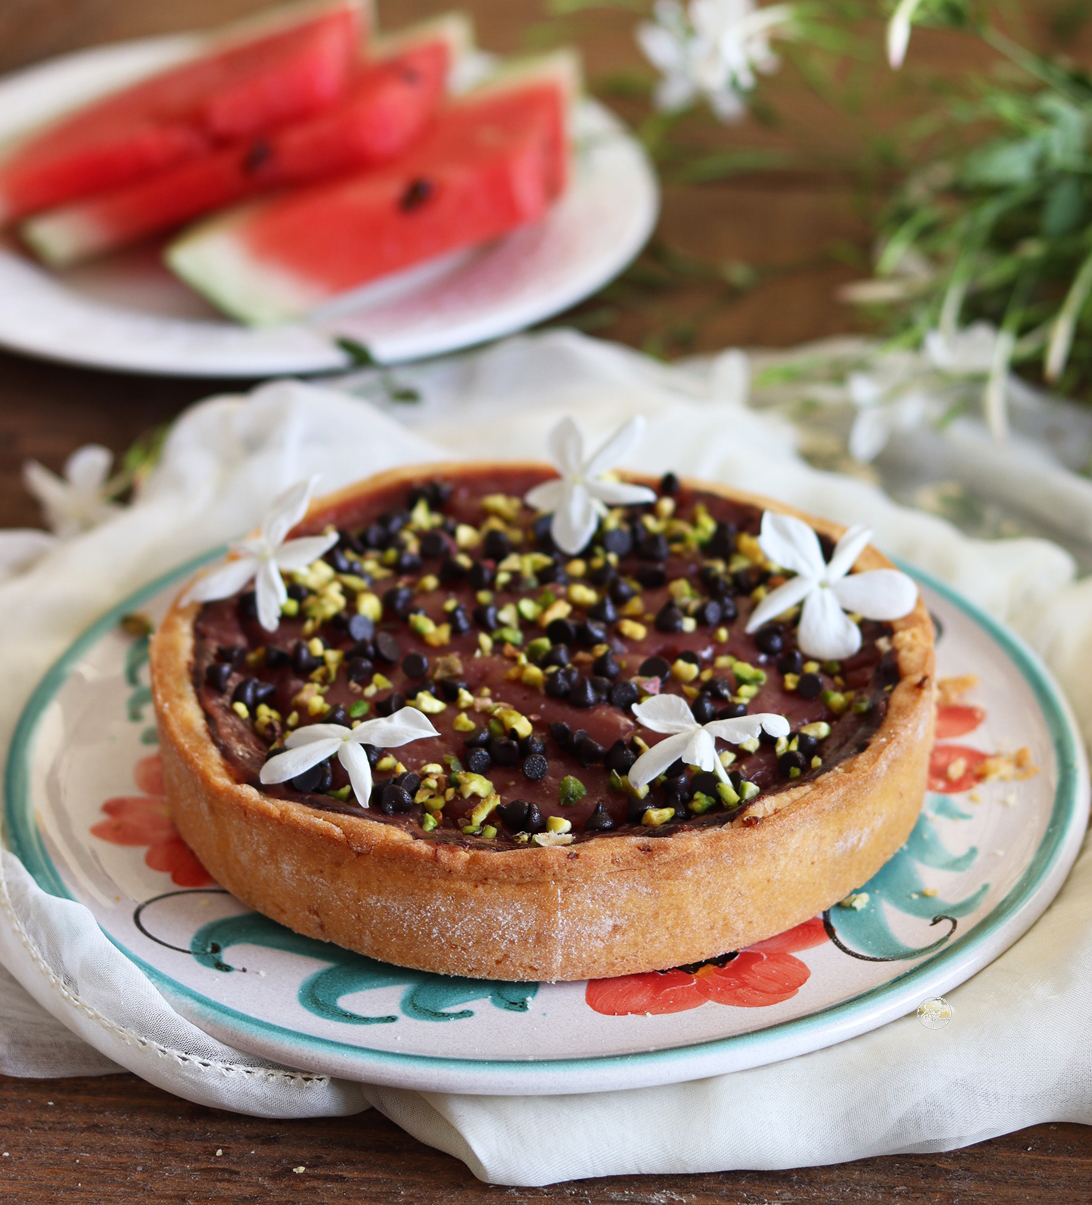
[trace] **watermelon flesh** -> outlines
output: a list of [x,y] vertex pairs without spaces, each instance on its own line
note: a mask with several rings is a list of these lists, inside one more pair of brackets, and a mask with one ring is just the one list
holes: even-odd
[[322,177],[383,164],[396,159],[425,134],[441,102],[451,63],[460,46],[453,43],[451,30],[433,27],[425,40],[379,62],[363,66],[344,97],[316,117],[286,125],[268,134],[192,159],[106,193],[34,216],[20,227],[21,236],[45,263],[63,268],[162,232],[274,186],[308,183]]
[[348,84],[359,52],[362,24],[361,0],[333,0],[329,3],[297,5],[266,21],[247,37],[231,36],[216,41],[211,51],[91,104],[18,142],[0,162],[0,222],[5,222],[125,183],[208,151],[219,144],[239,140],[320,111],[336,101]]
[[544,63],[476,92],[444,109],[426,140],[407,156],[388,167],[244,205],[185,234],[167,250],[167,263],[178,275],[231,315],[254,325],[290,320],[345,291],[441,255],[495,239],[541,217],[566,183],[567,113],[577,76],[570,56],[554,55]]

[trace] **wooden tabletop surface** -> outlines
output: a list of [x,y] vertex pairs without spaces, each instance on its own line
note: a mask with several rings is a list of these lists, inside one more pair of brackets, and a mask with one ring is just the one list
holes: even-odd
[[[419,1144],[374,1111],[346,1119],[269,1122],[187,1104],[128,1075],[45,1081],[0,1078],[0,1199],[13,1205],[36,1202],[234,1202],[571,1201],[591,1205],[728,1202],[984,1202],[1092,1202],[1092,1126],[1047,1123],[953,1153],[876,1158],[828,1168],[673,1176],[617,1177],[531,1189],[507,1189],[479,1184],[459,1161]],[[658,242],[669,254],[729,266],[722,280],[640,286],[578,309],[576,320],[596,333],[672,353],[734,345],[784,345],[853,329],[853,316],[831,299],[836,285],[860,273],[868,248],[867,200],[852,177],[837,169],[839,155],[858,135],[852,120],[821,111],[786,78],[786,110],[799,127],[813,126],[824,165],[667,189]],[[189,403],[238,383],[161,379],[85,370],[0,353],[0,526],[37,525],[40,516],[20,483],[20,465],[31,456],[57,470],[72,449],[94,440],[120,453],[142,433],[170,419]],[[0,72],[87,46],[207,25],[263,7],[263,0],[175,0],[169,5],[127,0],[4,0],[0,7]],[[486,48],[504,52],[547,44],[561,35],[578,39],[593,80],[640,64],[631,36],[632,13],[602,10],[580,19],[548,18],[546,0],[464,0]],[[438,0],[379,0],[381,22],[390,28],[439,10]],[[920,52],[936,66],[953,68],[961,62],[943,39],[925,37]],[[735,135],[746,145],[779,146],[779,132],[747,126]]]

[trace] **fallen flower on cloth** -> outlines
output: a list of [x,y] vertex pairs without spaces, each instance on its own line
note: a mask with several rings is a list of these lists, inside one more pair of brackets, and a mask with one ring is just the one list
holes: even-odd
[[339,724],[313,724],[293,731],[285,740],[286,750],[265,762],[260,772],[260,781],[265,784],[285,782],[305,772],[335,754],[347,773],[356,799],[361,807],[368,809],[372,786],[371,765],[362,744],[369,744],[379,748],[397,747],[422,738],[440,735],[430,721],[421,712],[407,706],[393,715],[360,722],[353,729]]
[[173,882],[180,887],[200,887],[215,882],[179,834],[169,814],[164,790],[160,755],[156,753],[137,761],[133,771],[134,782],[144,795],[117,797],[107,800],[100,809],[110,818],[91,826],[92,835],[111,844],[126,846],[147,846],[144,861],[153,870],[169,873]]
[[285,541],[285,537],[306,512],[317,478],[313,477],[308,481],[300,481],[275,498],[257,537],[247,538],[232,546],[229,552],[235,555],[222,567],[197,579],[183,598],[183,605],[193,602],[227,598],[243,588],[252,578],[256,580],[256,604],[260,624],[267,631],[275,631],[279,625],[281,608],[288,597],[281,570],[303,569],[327,552],[338,540],[337,532]]
[[797,634],[797,644],[802,653],[820,660],[841,660],[857,652],[862,642],[859,627],[844,612],[849,610],[872,620],[892,620],[906,616],[916,603],[918,591],[912,579],[895,569],[877,569],[850,575],[850,570],[873,534],[859,525],[850,529],[838,540],[829,563],[825,562],[817,533],[806,523],[794,517],[767,511],[763,515],[758,543],[765,555],[775,564],[796,574],[760,602],[745,628],[749,634],[801,602],[803,607]]
[[113,455],[106,447],[92,444],[78,449],[66,460],[61,478],[35,460],[27,461],[22,469],[25,486],[41,505],[48,525],[62,539],[70,538],[110,517],[119,508],[108,500],[106,489]]
[[767,1007],[793,998],[811,975],[807,965],[792,953],[820,945],[828,939],[822,919],[817,916],[784,933],[756,943],[733,956],[709,960],[700,965],[589,981],[584,992],[587,1005],[597,1013],[613,1016],[675,1013],[694,1009],[708,1001],[733,1007]]
[[599,518],[609,506],[625,506],[655,501],[656,494],[646,487],[603,479],[603,474],[624,458],[640,439],[644,426],[644,418],[637,416],[622,426],[591,457],[585,458],[583,435],[572,418],[566,417],[550,432],[547,442],[548,453],[560,475],[559,479],[544,482],[532,488],[524,498],[528,505],[552,514],[551,535],[558,548],[571,555],[578,553],[594,535]]
[[758,737],[763,730],[775,737],[787,736],[791,728],[786,718],[774,713],[760,713],[702,724],[696,720],[685,700],[678,695],[658,694],[632,706],[631,710],[639,723],[655,732],[671,734],[639,757],[628,772],[629,782],[638,789],[655,779],[677,760],[705,771],[714,770],[722,781],[729,781],[727,773],[716,752],[715,737],[735,744]]

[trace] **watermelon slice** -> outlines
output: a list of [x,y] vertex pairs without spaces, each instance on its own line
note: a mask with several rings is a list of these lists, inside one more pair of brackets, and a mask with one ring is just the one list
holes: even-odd
[[327,0],[292,7],[218,35],[204,54],[111,95],[20,140],[0,162],[0,223],[113,187],[182,160],[206,153],[217,144],[250,137],[276,126],[318,112],[336,100],[347,86],[357,55],[363,19],[362,0]]
[[449,106],[440,116],[427,139],[408,156],[389,167],[243,205],[188,232],[167,249],[167,263],[177,274],[232,316],[259,326],[295,318],[340,293],[438,256],[493,239],[541,217],[567,180],[567,114],[580,77],[575,58],[563,51],[504,75]]
[[458,14],[427,22],[380,46],[392,52],[361,66],[344,97],[315,117],[282,126],[273,132],[192,159],[103,194],[40,214],[23,223],[19,233],[41,259],[54,267],[65,267],[181,225],[199,216],[275,186],[308,183],[326,176],[384,164],[397,158],[425,134],[441,102],[450,67],[470,46],[472,37],[468,21]]

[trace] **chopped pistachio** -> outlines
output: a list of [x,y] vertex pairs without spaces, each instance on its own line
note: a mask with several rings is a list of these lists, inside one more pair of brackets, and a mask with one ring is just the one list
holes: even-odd
[[866,696],[859,696],[854,698],[851,707],[853,714],[858,715],[865,715],[872,709],[872,701]]
[[451,625],[448,623],[443,623],[435,626],[433,630],[423,634],[423,638],[425,643],[434,648],[439,648],[444,646],[450,641],[451,635]]
[[287,598],[281,606],[281,613],[286,616],[292,618],[296,617],[299,613],[299,601],[293,598]]
[[518,611],[521,617],[526,620],[532,622],[536,620],[541,613],[542,609],[533,599],[525,597],[520,599],[517,605]]
[[500,797],[491,791],[466,815],[465,820],[476,828],[482,825],[489,814],[500,803]]
[[779,757],[790,749],[788,737],[782,736],[777,738],[775,746],[775,754]]
[[619,620],[616,626],[616,630],[620,636],[633,641],[640,641],[646,638],[648,630],[645,625],[630,619],[624,618]]
[[572,610],[572,605],[564,599],[558,599],[543,610],[538,619],[539,626],[545,628],[556,619],[568,617]]
[[738,747],[746,752],[751,753],[755,752],[759,747],[760,741],[756,738],[752,737],[740,742]]
[[870,898],[869,892],[859,892],[852,893],[839,902],[840,907],[859,911],[866,907]]
[[697,620],[692,616],[683,616],[681,623],[681,631],[687,634],[691,634],[697,630]]
[[810,660],[804,663],[803,668],[803,673],[817,673],[820,669],[820,663],[814,660]]
[[563,806],[573,806],[588,793],[584,784],[576,776],[566,775],[559,784],[559,803]]
[[543,670],[537,666],[528,665],[523,668],[520,678],[523,684],[535,689],[543,689],[545,681],[545,674]]
[[392,754],[388,754],[378,760],[376,764],[376,769],[382,772],[386,772],[394,769],[397,763],[397,759]]
[[467,732],[474,731],[476,726],[473,720],[463,712],[460,712],[455,718],[453,722],[453,727],[456,732]]
[[352,790],[351,785],[348,784],[343,787],[333,790],[327,792],[327,795],[344,803],[348,798],[350,791]]
[[831,711],[838,715],[842,714],[848,709],[849,703],[844,693],[828,689],[821,692],[820,699]]
[[670,821],[675,815],[675,808],[666,807],[664,808],[652,808],[646,809],[641,819],[641,825],[648,827],[660,827]]
[[493,652],[493,640],[487,633],[481,632],[478,635],[478,642],[480,654],[488,656]]
[[464,799],[474,795],[484,799],[494,793],[493,783],[482,775],[465,770],[458,773],[458,790]]
[[783,684],[786,690],[791,691],[796,691],[798,687],[800,674],[786,673],[783,679]]
[[812,769],[819,768],[822,764],[822,758],[816,755],[811,758],[810,765]]
[[358,593],[356,602],[357,612],[377,622],[382,618],[382,603],[378,596],[371,592]]
[[439,819],[432,812],[427,812],[422,818],[421,825],[423,832],[431,832],[439,825]]
[[546,832],[534,834],[531,839],[533,844],[543,847],[558,846],[571,844],[574,840],[574,835],[570,833],[553,833],[548,831]]
[[246,705],[240,701],[232,702],[232,709],[241,719],[245,720],[249,718],[249,711]]
[[309,714],[313,716],[324,715],[330,709],[324,698],[320,695],[315,695],[307,700],[307,707]]
[[813,737],[818,740],[826,739],[830,735],[831,729],[830,725],[824,721],[819,721],[802,726],[800,729],[800,733]]
[[481,537],[476,528],[466,524],[458,524],[456,528],[455,537],[457,547],[462,550],[468,549],[477,546],[481,541]]
[[293,710],[288,716],[285,722],[287,727],[294,728],[298,726],[299,720],[299,716],[298,711]]
[[481,501],[482,510],[488,515],[499,517],[507,522],[511,522],[519,516],[523,503],[519,497],[506,495],[502,493],[495,493],[484,496]]
[[738,793],[741,801],[746,802],[760,794],[760,787],[755,783],[749,780],[745,780],[740,783]]
[[611,769],[609,781],[611,788],[639,800],[645,798],[649,792],[649,785],[645,784],[640,787],[635,787],[628,776],[619,775],[618,771]]
[[492,825],[484,825],[481,832],[482,838],[491,840],[496,838],[498,834],[498,831],[496,827]]
[[420,691],[408,704],[424,714],[437,714],[446,710],[448,704],[427,691]]
[[567,596],[572,604],[586,607],[594,605],[598,600],[598,594],[594,589],[580,582],[574,582],[568,587]]
[[451,754],[444,754],[442,760],[452,775],[462,773],[463,769],[462,765],[458,758]]
[[739,687],[734,697],[736,702],[749,702],[759,691],[760,687],[752,683],[747,683]]
[[703,814],[716,806],[718,801],[710,796],[701,792],[696,792],[692,800],[689,802],[688,807],[691,812],[697,815]]
[[632,618],[643,616],[644,612],[644,603],[641,595],[636,595],[622,606],[620,613],[623,617]]
[[765,671],[748,663],[741,661],[737,661],[732,668],[738,682],[764,684],[767,680]]
[[498,641],[508,645],[517,646],[521,645],[523,640],[523,634],[518,628],[510,626],[504,626],[497,629],[493,634],[492,638],[494,643]]
[[731,782],[718,782],[717,787],[717,793],[721,801],[728,807],[736,806],[740,801],[740,797]]
[[580,578],[585,576],[587,572],[587,563],[582,559],[576,558],[569,561],[566,566],[566,571],[570,577]]
[[720,669],[727,668],[731,668],[736,664],[737,660],[732,654],[721,654],[716,657],[714,661],[714,667]]
[[692,661],[679,658],[671,665],[671,676],[680,682],[689,683],[699,676],[700,667]]
[[570,832],[572,828],[571,821],[565,818],[557,816],[549,816],[546,820],[547,831],[553,833],[563,833]]

